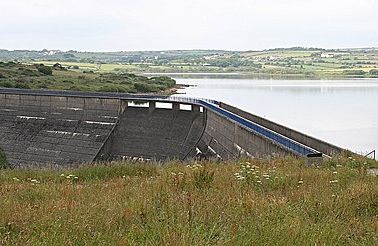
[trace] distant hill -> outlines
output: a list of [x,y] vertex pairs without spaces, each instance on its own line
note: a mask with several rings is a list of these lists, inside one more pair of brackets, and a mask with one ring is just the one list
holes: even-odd
[[293,48],[279,48],[257,51],[198,50],[138,51],[98,52],[90,52],[50,50],[45,49],[40,51],[18,50],[11,51],[5,50],[0,50],[0,62],[15,61],[28,64],[33,63],[41,63],[53,65],[58,62],[68,67],[74,66],[84,70],[89,69],[94,72],[141,73],[186,73],[209,72],[216,73],[233,72],[253,74],[316,77],[326,78],[343,77],[378,77],[378,48],[325,49],[321,48],[291,47]]

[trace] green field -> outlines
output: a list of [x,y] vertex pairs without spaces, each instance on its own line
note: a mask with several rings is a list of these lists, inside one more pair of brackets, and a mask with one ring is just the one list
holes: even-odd
[[306,167],[301,159],[282,159],[260,160],[255,159],[216,163],[210,162],[196,162],[184,163],[173,161],[162,166],[151,163],[117,162],[110,164],[54,171],[48,170],[0,170],[0,245],[207,245],[378,245],[378,186],[377,177],[366,176],[366,167],[377,164],[373,161],[367,162],[363,159],[334,159],[320,167]]
[[15,60],[27,64],[34,64],[43,63],[51,66],[57,62],[74,71],[91,71],[101,73],[113,72],[118,73],[144,73],[211,72],[215,73],[234,72],[250,75],[285,76],[320,78],[369,78],[378,77],[378,48],[346,49],[328,49],[295,47],[284,49],[275,49],[259,51],[233,51],[211,50],[157,51],[125,52],[101,52],[55,51],[51,52],[45,51],[12,51],[0,50],[0,61],[11,61]]
[[[94,69],[93,64],[81,64],[76,70],[77,63],[69,63],[64,65],[57,63],[48,63],[24,64],[12,62],[0,62],[0,87],[14,88],[35,89],[67,90],[82,91],[111,92],[140,93],[170,93],[176,84],[174,80],[166,76],[154,77],[149,78],[144,76],[139,76],[128,73],[109,73],[105,70],[100,73],[94,73]],[[70,65],[74,69],[68,69]]]

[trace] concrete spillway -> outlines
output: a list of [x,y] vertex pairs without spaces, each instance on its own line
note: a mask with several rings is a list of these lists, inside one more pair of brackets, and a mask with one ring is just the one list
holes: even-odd
[[[64,167],[93,162],[98,160],[128,157],[140,157],[159,160],[192,158],[199,153],[203,156],[216,156],[223,159],[236,158],[242,155],[257,156],[255,157],[293,155],[302,156],[323,154],[330,156],[341,153],[343,149],[248,113],[226,104],[205,100],[108,93],[93,93],[38,91],[7,89],[0,89],[0,148],[4,151],[11,166],[15,168],[36,167]],[[134,105],[133,100],[143,100],[148,105]],[[168,108],[159,108],[158,102],[170,103]],[[180,105],[188,105],[184,110]]]

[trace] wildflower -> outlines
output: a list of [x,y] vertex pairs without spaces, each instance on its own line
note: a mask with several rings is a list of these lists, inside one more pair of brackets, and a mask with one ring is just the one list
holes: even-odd
[[330,183],[338,183],[338,180],[331,180]]
[[337,163],[336,167],[342,167],[342,165],[338,164]]
[[271,176],[267,174],[263,174],[262,176],[266,178],[269,178]]
[[19,182],[21,180],[19,179],[15,177],[14,176],[13,180]]
[[173,172],[171,172],[171,175],[176,176],[177,174]]
[[298,183],[299,184],[303,184],[303,180],[299,180]]
[[76,180],[79,178],[76,176],[73,178]]
[[122,178],[126,178],[125,174],[124,176],[123,174]]
[[336,195],[334,194],[332,194],[332,197],[336,197]]
[[64,177],[65,175],[63,172],[60,176],[60,177]]
[[257,180],[256,182],[261,184],[263,182],[261,180]]
[[237,179],[240,180],[242,180],[246,178],[243,176],[238,176]]
[[336,171],[333,172],[334,176],[335,175],[339,173]]
[[35,179],[31,179],[30,181],[34,184],[39,184],[40,182],[39,181]]
[[178,175],[184,175],[184,173],[180,172],[179,171]]

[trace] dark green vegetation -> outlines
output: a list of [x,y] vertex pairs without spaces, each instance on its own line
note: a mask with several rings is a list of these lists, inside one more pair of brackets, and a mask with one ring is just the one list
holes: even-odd
[[366,175],[366,167],[377,163],[358,158],[334,159],[320,167],[306,167],[301,159],[283,159],[260,160],[254,159],[220,163],[204,162],[193,162],[186,166],[179,162],[170,162],[163,166],[152,163],[147,164],[126,162],[55,171],[47,170],[32,171],[12,170],[0,170],[0,245],[191,245],[378,245],[378,178]]
[[14,88],[35,89],[71,90],[78,91],[116,92],[139,93],[146,93],[155,92],[153,93],[165,92],[175,86],[175,80],[165,76],[148,78],[143,76],[139,76],[127,73],[95,73],[92,71],[72,71],[57,63],[52,66],[46,66],[42,64],[27,65],[13,62],[0,62],[0,87]]
[[344,77],[378,77],[378,49],[373,48],[357,49],[332,49],[306,48],[297,47],[286,49],[275,49],[260,51],[245,51],[241,52],[233,51],[211,50],[171,51],[116,52],[100,53],[102,52],[50,51],[46,50],[40,51],[10,51],[0,50],[0,60],[16,60],[28,63],[37,63],[41,62],[52,65],[58,61],[74,70],[109,72],[130,72],[134,73],[153,72],[234,72],[249,74],[280,76],[289,76],[331,78]]
[[0,169],[4,169],[8,167],[8,164],[7,159],[5,154],[0,147]]

